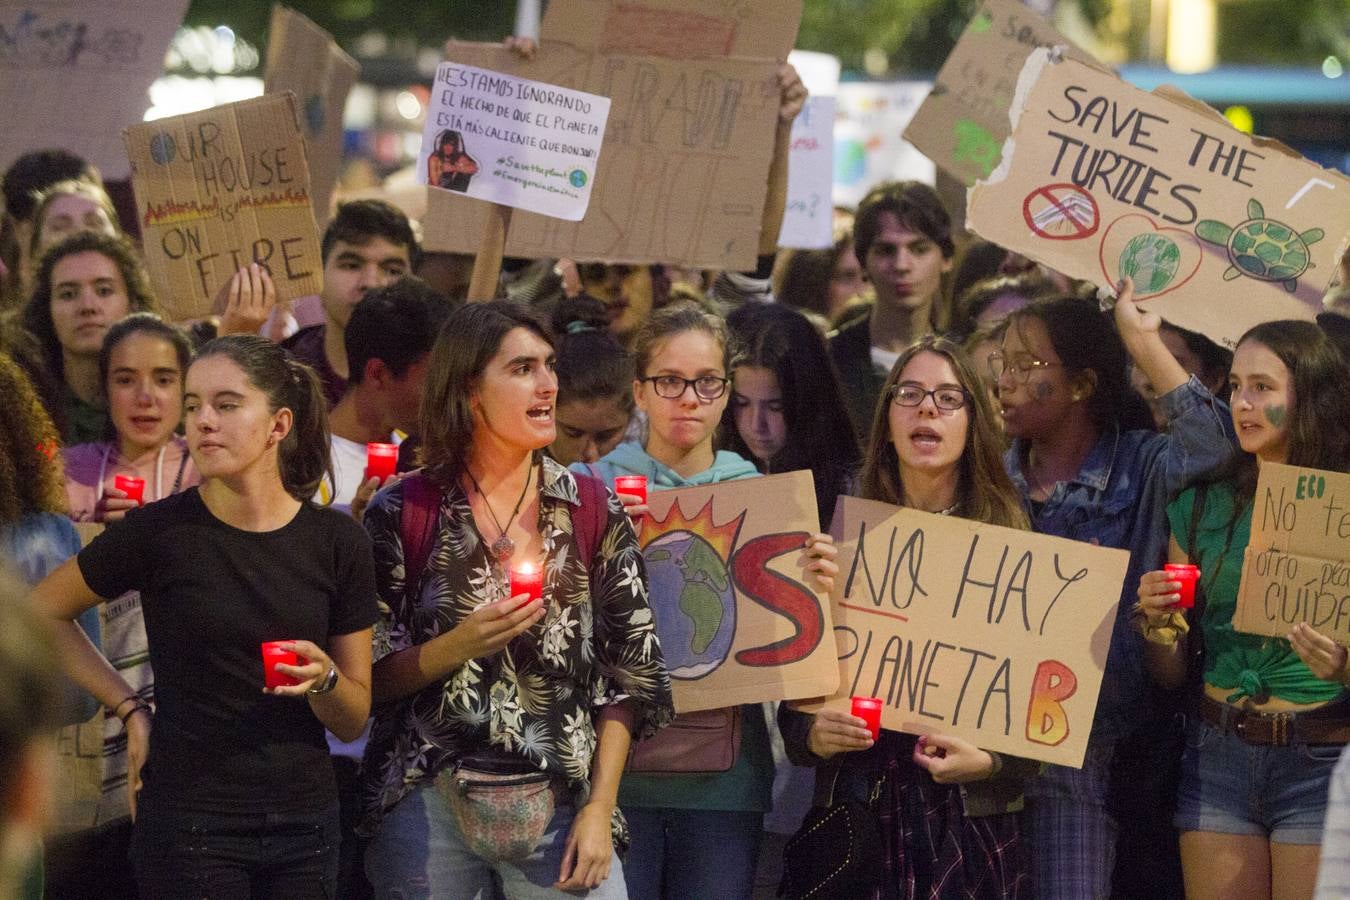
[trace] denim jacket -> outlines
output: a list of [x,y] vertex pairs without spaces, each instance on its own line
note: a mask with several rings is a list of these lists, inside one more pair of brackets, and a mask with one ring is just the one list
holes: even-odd
[[[1145,716],[1149,685],[1143,666],[1143,640],[1129,620],[1141,574],[1160,568],[1165,559],[1169,534],[1165,508],[1183,489],[1224,467],[1234,455],[1235,438],[1228,408],[1193,378],[1159,398],[1167,418],[1168,432],[1105,430],[1074,478],[1057,484],[1032,522],[1034,531],[1129,551],[1130,555],[1092,731],[1093,741],[1115,741],[1129,733]],[[1023,471],[1030,444],[1017,438],[1005,455],[1005,466],[1026,503],[1029,490]]]

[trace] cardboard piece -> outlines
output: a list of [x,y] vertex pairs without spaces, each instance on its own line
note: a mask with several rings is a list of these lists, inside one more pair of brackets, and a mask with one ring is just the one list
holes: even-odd
[[360,75],[360,64],[340,48],[330,34],[301,14],[280,5],[273,5],[271,17],[264,80],[265,93],[272,94],[290,91],[298,98],[307,146],[312,201],[317,221],[322,225],[328,221],[330,198],[338,177],[344,146],[343,116],[347,97]]
[[882,181],[911,179],[933,184],[937,167],[914,146],[900,136],[930,91],[931,83],[924,81],[903,81],[890,83],[848,82],[840,84],[837,98],[838,112],[834,135],[834,202],[855,208],[869,190]]
[[834,142],[833,135],[836,104],[834,97],[809,97],[792,125],[789,150],[788,189],[784,218],[777,243],[784,248],[817,249],[831,246],[833,241],[832,175]]
[[1072,60],[1053,62],[1048,51],[1035,50],[1027,62],[1013,109],[1015,124],[998,171],[970,191],[969,226],[983,237],[1074,277],[1110,286],[1128,273],[1136,284],[1136,299],[1174,324],[1201,333],[1229,347],[1252,325],[1275,319],[1313,319],[1342,252],[1350,241],[1350,178],[1311,163],[1276,142],[1241,134],[1214,112],[1174,90],[1164,94],[1143,92],[1101,71]]
[[280,302],[322,291],[320,245],[312,208],[304,139],[299,129],[295,96],[284,92],[135,126],[124,133],[132,173],[146,261],[160,299],[174,320],[210,315],[215,295],[240,266],[255,260],[268,264]]
[[849,712],[852,695],[882,697],[882,728],[917,734],[939,733],[960,736],[983,748],[1072,767],[1082,766],[1128,560],[1126,551],[841,496],[832,530],[839,543],[840,572],[831,601],[839,658],[840,687],[831,699],[799,705],[812,711],[827,707]]
[[96,165],[106,180],[127,179],[130,167],[118,136],[122,129],[140,121],[150,105],[148,89],[163,70],[166,51],[187,10],[189,0],[0,0],[0,109],[6,110],[5,125],[0,131],[0,171],[6,170],[21,153],[48,148],[65,148]]
[[[456,62],[610,97],[612,105],[594,197],[585,218],[576,224],[528,213],[514,217],[506,253],[527,258],[565,256],[575,259],[640,264],[662,262],[692,267],[743,270],[755,267],[779,102],[776,71],[792,47],[801,15],[801,0],[747,0],[730,5],[716,0],[647,0],[641,4],[612,0],[553,0],[546,11],[539,54],[528,63],[498,45],[450,43],[446,52]],[[427,250],[474,253],[487,211],[464,198],[430,191],[424,233]]]
[[1244,556],[1239,594],[1233,620],[1236,631],[1284,638],[1296,623],[1305,622],[1342,645],[1350,646],[1350,475],[1271,463],[1262,463],[1257,486],[1250,538]]
[[983,0],[939,71],[933,89],[904,130],[904,137],[949,174],[968,185],[991,174],[1000,161],[1002,145],[1010,133],[1008,114],[1019,76],[1030,52],[1039,47],[1061,46],[1067,56],[1091,65],[1102,65],[1018,0]]
[[75,522],[75,528],[80,537],[82,547],[86,546],[98,535],[105,529],[106,525],[100,522]]
[[437,191],[457,192],[475,198],[570,221],[583,219],[593,190],[610,102],[609,98],[451,62],[437,67],[418,162],[419,178]]
[[649,511],[638,528],[650,585],[655,626],[672,679],[675,708],[680,713],[740,704],[819,696],[834,691],[838,677],[828,601],[804,577],[798,561],[806,537],[819,529],[813,482],[807,471],[700,487],[649,493]]

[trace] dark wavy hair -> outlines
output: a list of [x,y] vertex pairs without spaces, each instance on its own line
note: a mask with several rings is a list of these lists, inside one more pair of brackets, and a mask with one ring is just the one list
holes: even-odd
[[420,459],[439,482],[450,483],[464,465],[473,439],[474,417],[470,400],[472,392],[508,333],[517,328],[524,328],[553,348],[554,342],[546,328],[523,303],[505,300],[469,303],[452,312],[442,326],[430,353],[419,415],[422,443]]
[[8,356],[0,352],[0,526],[9,524],[30,513],[66,513],[67,503],[61,459],[58,453],[60,436],[23,369]]
[[[788,440],[766,467],[771,473],[808,469],[814,476],[818,510],[822,524],[828,526],[837,496],[845,491],[862,458],[841,396],[838,379],[822,335],[804,315],[790,308],[774,304],[745,304],[730,314],[726,322],[736,343],[742,348],[737,367],[761,367],[774,373],[781,392]],[[755,462],[762,469],[766,468],[750,451],[736,426],[735,395],[724,411],[721,430],[723,447]]]
[[1018,492],[1002,462],[1004,442],[1000,426],[986,387],[958,346],[944,338],[930,335],[921,339],[902,352],[886,378],[874,412],[860,475],[860,497],[904,506],[904,490],[900,479],[899,458],[891,437],[889,415],[893,392],[907,364],[916,356],[926,352],[942,356],[951,364],[960,385],[966,392],[969,421],[966,443],[959,461],[958,507],[955,514],[972,520],[1001,526],[1026,529],[1030,526]]
[[292,413],[292,427],[277,449],[281,478],[286,491],[296,499],[306,503],[312,498],[324,476],[333,482],[326,400],[318,377],[310,367],[296,360],[276,343],[257,335],[229,335],[211,340],[198,351],[193,363],[212,356],[224,356],[243,370],[250,384],[266,395],[271,413],[287,407]]

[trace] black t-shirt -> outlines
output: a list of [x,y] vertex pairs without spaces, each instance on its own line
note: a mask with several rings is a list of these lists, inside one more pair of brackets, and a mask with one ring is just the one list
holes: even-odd
[[289,524],[264,534],[239,530],[214,517],[194,488],[131,512],[92,541],[78,556],[81,574],[96,594],[111,599],[133,589],[140,591],[154,677],[157,708],[144,776],[145,790],[168,802],[198,809],[245,811],[324,808],[337,796],[323,728],[305,699],[264,695],[261,641],[307,639],[327,650],[330,636],[353,633],[373,625],[378,617],[371,546],[365,532],[350,517],[305,503]]

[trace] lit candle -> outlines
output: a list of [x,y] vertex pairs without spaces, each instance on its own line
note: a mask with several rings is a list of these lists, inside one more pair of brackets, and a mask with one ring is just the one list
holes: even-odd
[[364,475],[364,481],[376,476],[382,482],[396,473],[398,454],[398,445],[387,443],[373,443],[367,443],[367,464]]
[[145,484],[144,479],[135,476],[121,475],[115,475],[114,482],[115,488],[124,492],[128,495],[128,499],[134,500],[139,505],[144,505],[143,497]]
[[647,500],[647,477],[640,475],[624,475],[615,477],[615,493],[627,494],[636,496],[641,504],[645,504]]
[[264,670],[265,686],[269,688],[275,688],[281,686],[292,686],[300,684],[300,680],[292,676],[275,670],[278,663],[292,666],[302,665],[296,652],[292,650],[282,649],[282,645],[290,641],[270,641],[261,643],[261,652]]
[[854,716],[864,719],[870,731],[874,741],[879,738],[881,711],[883,701],[879,698],[871,697],[853,696],[851,712]]
[[532,601],[542,595],[543,579],[543,573],[542,569],[529,562],[524,562],[510,570],[510,590],[511,596],[525,594],[529,596],[525,603]]

